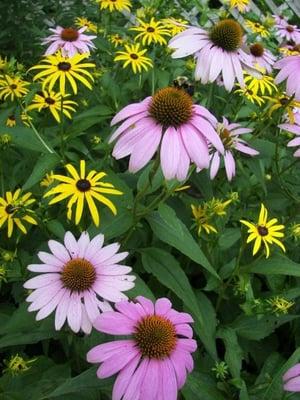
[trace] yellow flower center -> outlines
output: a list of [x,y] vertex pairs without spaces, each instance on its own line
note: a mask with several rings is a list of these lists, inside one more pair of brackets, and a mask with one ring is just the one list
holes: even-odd
[[258,232],[260,236],[267,236],[269,232],[268,233],[268,228],[264,226],[259,225],[257,228]]
[[171,354],[175,347],[177,341],[175,328],[171,321],[161,316],[155,315],[151,315],[143,318],[136,328],[136,332],[134,336],[136,342],[144,358],[145,357],[158,359],[162,359],[167,357]]
[[243,31],[239,23],[231,19],[226,19],[219,22],[211,29],[209,36],[212,42],[217,46],[222,48],[223,50],[231,52],[236,50],[241,47],[242,43]]
[[72,28],[66,28],[61,32],[61,36],[60,34],[62,40],[72,42],[77,40],[79,36],[79,35],[78,31]]
[[76,258],[69,261],[64,265],[61,276],[61,280],[65,288],[69,289],[73,292],[82,292],[91,288],[96,279],[96,272],[94,266],[90,262],[85,259],[80,258]]
[[263,46],[259,43],[256,43],[250,46],[250,51],[252,55],[256,57],[260,57],[263,56],[264,52],[264,50]]
[[89,180],[85,179],[81,179],[76,182],[76,186],[79,191],[84,192],[89,191],[91,187],[91,182],[90,184]]
[[71,64],[68,62],[59,62],[57,66],[59,70],[64,71],[69,71],[71,68]]
[[153,96],[152,101],[150,105],[149,112],[152,117],[158,122],[165,127],[174,126],[172,127],[177,127],[189,121],[192,115],[192,110],[193,104],[191,96],[181,89],[172,87],[168,87],[160,90]]

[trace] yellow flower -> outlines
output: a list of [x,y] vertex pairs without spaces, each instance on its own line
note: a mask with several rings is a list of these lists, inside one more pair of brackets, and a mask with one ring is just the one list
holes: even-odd
[[278,93],[273,96],[274,97],[265,96],[264,98],[268,100],[273,104],[270,108],[267,115],[271,116],[273,112],[279,109],[283,109],[287,112],[289,120],[291,124],[294,124],[295,122],[294,108],[299,108],[300,106],[300,102],[293,99],[293,98],[281,93],[282,94]]
[[26,111],[23,111],[20,116],[22,121],[25,126],[30,127],[30,122],[32,119],[33,118],[29,116]]
[[171,18],[166,18],[161,21],[168,30],[170,32],[171,36],[175,36],[177,34],[182,32],[188,28],[188,21],[184,20],[180,18],[176,18],[170,17]]
[[266,28],[265,26],[260,24],[261,23],[251,21],[249,20],[245,20],[245,25],[253,32],[258,34],[262,37],[267,37],[271,34],[270,33]]
[[264,105],[265,100],[260,96],[255,93],[253,93],[255,92],[248,87],[250,86],[245,85],[245,87],[241,87],[240,85],[236,85],[241,88],[234,91],[236,92],[233,93],[237,93],[246,98],[251,102],[254,104],[257,103],[260,107],[263,103]]
[[241,12],[246,12],[248,8],[250,1],[251,0],[230,0],[230,8],[236,8]]
[[82,60],[86,59],[89,55],[88,53],[82,54],[76,54],[75,56],[68,58],[63,57],[60,52],[55,53],[57,54],[46,56],[41,64],[31,67],[30,70],[39,69],[43,71],[37,73],[33,79],[34,81],[42,78],[42,83],[43,91],[47,86],[50,93],[58,79],[59,81],[59,91],[63,97],[66,93],[65,89],[66,83],[66,79],[70,84],[74,93],[77,94],[77,85],[76,80],[79,81],[91,90],[92,88],[91,84],[85,76],[87,76],[92,82],[94,79],[90,72],[87,71],[86,68],[94,68],[96,64],[90,63],[81,63]]
[[162,45],[167,43],[164,35],[170,36],[171,35],[169,31],[166,27],[161,21],[157,21],[152,17],[149,23],[143,21],[138,18],[139,26],[133,27],[129,29],[135,31],[140,32],[135,38],[135,40],[141,39],[143,45],[150,45],[152,42],[161,44]]
[[124,43],[124,39],[118,34],[112,34],[114,35],[109,35],[109,37],[108,37],[110,42],[116,47],[117,47],[123,44]]
[[6,278],[7,274],[7,269],[5,265],[0,265],[0,285],[2,281],[3,282],[7,282]]
[[31,368],[30,364],[31,364],[37,360],[37,358],[32,359],[28,360],[24,360],[22,357],[17,354],[15,356],[11,356],[11,358],[7,361],[5,361],[7,368],[4,369],[3,372],[7,372],[14,376],[18,375],[30,369]]
[[274,313],[277,315],[287,314],[289,310],[295,303],[284,298],[279,296],[277,296],[275,297],[267,300],[267,302],[272,308],[273,313]]
[[300,224],[298,223],[293,223],[289,228],[289,236],[293,238],[295,242],[300,240]]
[[6,121],[6,126],[11,127],[17,126],[16,125],[16,119],[15,115],[9,115]]
[[125,45],[125,50],[127,51],[117,51],[117,55],[114,59],[114,61],[125,61],[122,68],[126,68],[130,64],[132,68],[134,73],[141,72],[143,68],[147,71],[149,70],[148,69],[153,67],[153,64],[151,59],[147,57],[144,56],[147,50],[146,49],[142,50],[139,49],[140,45],[139,43],[135,45]]
[[74,101],[64,99],[71,95],[67,94],[63,97],[61,93],[57,93],[53,91],[49,91],[43,90],[42,92],[38,92],[34,97],[32,101],[32,104],[27,107],[28,111],[36,109],[40,112],[44,109],[48,108],[55,119],[60,124],[61,117],[61,113],[62,113],[71,120],[72,118],[70,111],[74,112],[76,111],[73,105],[79,105]]
[[54,204],[70,197],[67,206],[67,218],[72,219],[72,208],[75,203],[77,203],[76,207],[75,222],[76,226],[80,222],[82,215],[85,201],[87,202],[94,224],[98,227],[100,222],[98,210],[95,204],[94,199],[95,199],[107,206],[115,216],[117,212],[115,205],[103,194],[121,195],[124,194],[120,191],[115,189],[112,184],[102,182],[101,180],[106,174],[106,173],[93,170],[86,175],[86,164],[84,160],[80,160],[80,175],[70,163],[65,166],[71,176],[71,177],[53,174],[53,179],[63,182],[48,191],[44,196],[45,197],[56,195],[49,203],[49,205]]
[[52,171],[51,170],[49,174],[48,172],[42,180],[41,179],[40,186],[44,187],[48,187],[55,181],[54,176],[54,172]]
[[2,58],[0,55],[0,71],[4,71],[4,70],[7,66],[8,64],[6,56],[5,58]]
[[298,44],[291,48],[286,47],[282,47],[278,49],[280,53],[281,53],[285,56],[289,56],[298,55],[300,54],[300,44]]
[[4,135],[0,135],[0,144],[5,145],[9,144],[11,142],[12,138],[9,134],[2,134]]
[[224,201],[214,198],[205,204],[207,208],[213,215],[224,216],[226,215],[226,211],[225,210],[232,201],[231,199]]
[[0,197],[0,229],[7,221],[8,235],[9,239],[12,235],[14,224],[26,235],[27,231],[23,223],[25,221],[33,225],[37,225],[37,221],[31,216],[35,213],[27,207],[36,201],[31,197],[31,193],[29,192],[21,196],[21,189],[17,189],[14,193],[10,192],[6,192],[5,198]]
[[100,9],[106,9],[108,8],[110,12],[115,11],[125,11],[123,10],[130,11],[131,3],[131,1],[129,0],[97,0],[97,3],[100,5]]
[[24,96],[30,90],[25,87],[29,85],[29,82],[25,81],[24,81],[19,77],[12,77],[8,75],[5,75],[4,78],[0,78],[0,99],[6,100],[10,95],[11,102],[12,101],[16,98],[20,98]]
[[207,214],[207,209],[206,211],[205,206],[197,205],[199,206],[191,205],[192,213],[194,217],[194,219],[198,229],[197,230],[198,235],[200,236],[202,229],[203,228],[208,235],[212,232],[217,233],[217,231],[215,227],[210,223],[210,218]]
[[270,250],[269,245],[277,244],[285,253],[285,248],[281,241],[276,238],[284,238],[284,233],[278,231],[284,229],[284,225],[277,225],[278,219],[274,218],[267,222],[268,216],[268,211],[262,203],[261,208],[257,224],[254,224],[245,220],[240,220],[240,222],[248,227],[248,233],[250,233],[247,239],[247,244],[254,240],[253,255],[257,253],[262,245],[264,245],[266,253],[266,258],[268,258],[270,254]]
[[87,30],[85,31],[97,33],[97,25],[87,19],[88,18],[82,17],[77,17],[75,20],[75,25],[80,28],[85,27],[87,27]]
[[275,84],[274,83],[274,78],[266,75],[262,74],[258,77],[253,76],[251,75],[245,74],[245,76],[244,80],[249,90],[252,90],[255,95],[264,95],[266,91],[267,91],[269,95],[272,95],[274,91],[277,92],[278,90]]

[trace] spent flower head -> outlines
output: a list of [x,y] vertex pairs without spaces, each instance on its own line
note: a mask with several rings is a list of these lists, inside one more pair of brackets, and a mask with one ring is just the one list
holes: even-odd
[[270,311],[277,315],[277,316],[282,315],[288,314],[290,308],[294,306],[295,302],[293,301],[291,301],[283,297],[279,296],[276,296],[266,301],[267,303],[270,307]]
[[214,372],[217,379],[224,380],[229,376],[229,368],[226,362],[222,361],[220,362],[216,361],[215,364],[215,365],[212,369],[213,373]]
[[6,367],[3,371],[8,373],[12,375],[12,376],[16,376],[21,374],[27,371],[31,368],[31,364],[35,362],[38,359],[36,358],[26,360],[21,356],[18,354],[11,356],[9,360],[4,360]]

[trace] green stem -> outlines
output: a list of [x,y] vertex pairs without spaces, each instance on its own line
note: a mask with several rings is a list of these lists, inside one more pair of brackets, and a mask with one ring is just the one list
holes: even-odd
[[64,135],[64,122],[63,105],[63,96],[61,96],[61,101],[60,118],[61,118],[60,125],[60,130],[61,148],[61,155],[64,161],[65,161],[65,152]]

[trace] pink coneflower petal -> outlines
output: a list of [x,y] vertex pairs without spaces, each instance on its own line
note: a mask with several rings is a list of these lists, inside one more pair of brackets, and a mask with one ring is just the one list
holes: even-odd
[[141,390],[143,381],[148,368],[149,360],[147,359],[143,359],[132,376],[123,398],[123,400],[130,400],[136,398],[140,398]]
[[126,366],[126,368],[122,369],[118,375],[115,382],[113,389],[112,398],[112,400],[121,400],[122,397],[126,391],[130,382],[131,382],[132,376],[140,360],[140,355],[138,355],[130,361]]
[[209,163],[208,147],[206,142],[200,134],[196,130],[193,126],[189,124],[181,128],[181,133],[184,145],[191,160],[200,168],[207,168]]
[[138,350],[131,345],[126,346],[126,343],[122,348],[122,357],[115,357],[121,354],[119,353],[111,353],[111,357],[103,362],[101,366],[98,368],[97,373],[98,378],[106,378],[111,376],[117,373],[121,370],[139,354]]
[[175,177],[180,156],[180,134],[175,128],[171,127],[166,130],[166,131],[163,137],[161,145],[161,165],[163,173],[166,179],[171,179]]
[[[61,329],[66,320],[70,328],[75,332],[82,330],[86,333],[90,333],[94,321],[102,312],[111,311],[108,301],[116,302],[127,298],[123,292],[134,287],[135,276],[127,275],[131,270],[129,266],[114,264],[124,259],[128,254],[127,252],[117,253],[120,246],[117,242],[102,248],[104,237],[100,234],[91,240],[87,232],[83,232],[77,241],[71,233],[67,232],[64,238],[64,245],[51,239],[48,244],[53,254],[42,252],[38,253],[39,258],[47,264],[33,264],[28,266],[29,270],[40,273],[40,275],[30,279],[23,285],[27,289],[36,289],[25,299],[30,302],[29,311],[38,311],[36,318],[38,320],[45,318],[56,309],[55,320],[55,330]],[[101,301],[96,297],[101,295]]]

